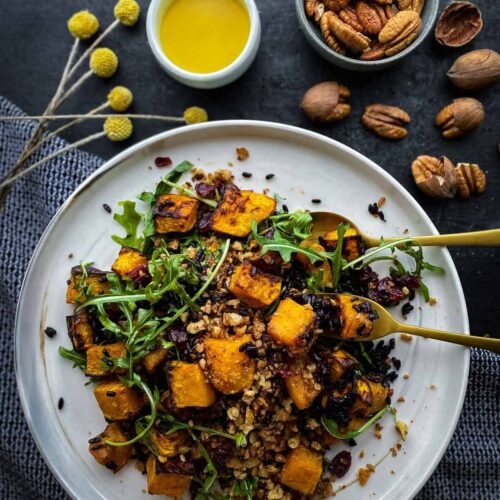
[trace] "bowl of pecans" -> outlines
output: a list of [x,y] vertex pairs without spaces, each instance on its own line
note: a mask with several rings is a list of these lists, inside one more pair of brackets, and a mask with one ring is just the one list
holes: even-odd
[[315,50],[324,58],[336,66],[355,71],[372,71],[384,69],[399,61],[415,49],[429,33],[437,17],[440,0],[296,0],[296,11],[302,31]]

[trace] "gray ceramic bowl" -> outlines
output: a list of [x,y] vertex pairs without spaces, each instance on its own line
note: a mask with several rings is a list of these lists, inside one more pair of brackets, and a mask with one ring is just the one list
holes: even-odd
[[394,56],[375,61],[365,61],[346,56],[339,54],[328,47],[324,42],[318,25],[305,14],[304,4],[304,0],[295,0],[297,15],[300,27],[306,38],[315,50],[325,59],[336,66],[349,70],[364,72],[381,70],[393,65],[401,60],[413,51],[425,38],[429,33],[436,20],[439,6],[439,0],[426,0],[422,14],[422,30],[416,39],[405,49]]

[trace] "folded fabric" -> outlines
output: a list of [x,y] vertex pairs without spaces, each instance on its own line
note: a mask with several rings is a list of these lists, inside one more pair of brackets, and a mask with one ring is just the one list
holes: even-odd
[[[40,236],[57,209],[73,190],[102,163],[101,159],[82,151],[71,151],[45,165],[15,184],[0,217],[0,331],[3,338],[0,344],[0,405],[2,409],[0,417],[0,496],[1,500],[57,499],[68,497],[44,463],[30,434],[23,415],[16,389],[12,348],[15,308],[24,272]],[[440,464],[417,498],[421,500],[450,499],[499,499],[500,493],[500,356],[480,350],[472,350],[469,386],[462,415],[450,445]],[[19,155],[34,125],[29,121],[16,122],[0,122],[0,176],[4,175]],[[0,115],[21,115],[21,111],[6,99],[0,97]],[[46,155],[64,146],[65,142],[57,137],[46,144],[39,156]],[[449,422],[442,422],[443,429]]]

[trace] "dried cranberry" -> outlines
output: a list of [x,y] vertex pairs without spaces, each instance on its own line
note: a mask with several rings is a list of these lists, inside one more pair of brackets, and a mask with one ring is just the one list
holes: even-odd
[[197,184],[196,185],[196,191],[197,195],[203,198],[207,198],[211,199],[215,197],[216,188],[215,185],[201,182]]
[[206,212],[201,215],[198,225],[198,228],[201,233],[205,233],[209,231],[210,231],[212,223],[212,213],[208,212]]
[[332,460],[329,466],[329,469],[335,477],[340,478],[344,476],[348,471],[351,465],[352,459],[350,451],[343,450],[336,455]]
[[211,457],[217,465],[221,466],[225,464],[233,455],[234,451],[234,444],[230,440],[220,437],[215,436],[210,438],[207,446],[209,453]]
[[138,286],[142,286],[146,285],[150,282],[151,278],[148,269],[147,265],[143,264],[136,267],[128,274],[129,278]]
[[155,166],[160,168],[169,167],[171,166],[173,162],[172,161],[170,157],[158,157],[154,159],[155,165]]

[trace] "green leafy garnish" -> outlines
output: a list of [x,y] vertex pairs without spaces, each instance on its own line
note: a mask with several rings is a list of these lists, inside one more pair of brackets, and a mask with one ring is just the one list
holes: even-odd
[[322,424],[326,431],[338,439],[344,440],[349,439],[355,438],[361,434],[383,416],[390,407],[391,406],[387,405],[374,415],[364,424],[356,430],[343,434],[338,431],[338,425],[336,421],[332,419],[329,419],[323,416],[321,419]]
[[112,235],[112,240],[123,246],[126,246],[141,250],[144,239],[136,234],[143,215],[136,211],[136,203],[132,201],[122,201],[118,203],[123,209],[123,214],[115,213],[113,217],[118,223],[122,225],[126,232],[126,237],[121,237],[117,235]]
[[60,356],[69,360],[73,362],[73,367],[77,367],[85,370],[86,364],[86,355],[79,353],[73,349],[71,350],[65,348],[60,346],[58,350]]
[[192,197],[200,201],[213,208],[217,207],[217,201],[205,198],[198,196],[196,192],[186,187],[170,181],[165,179],[162,182],[166,184],[172,188],[176,189],[182,193]]
[[323,257],[318,253],[313,250],[306,248],[302,248],[283,237],[278,230],[275,230],[272,239],[266,238],[258,234],[256,221],[252,221],[252,233],[253,237],[261,247],[261,253],[264,254],[270,251],[274,251],[279,253],[285,263],[291,262],[292,253],[300,253],[307,256],[311,261],[313,263],[323,260]]
[[252,500],[256,491],[258,487],[259,479],[258,477],[248,477],[244,479],[239,481],[234,481],[231,491],[231,497],[239,497],[244,498],[248,500]]
[[347,230],[349,229],[349,225],[344,223],[340,223],[337,228],[337,236],[338,234],[337,244],[335,250],[331,254],[330,258],[332,265],[332,285],[335,289],[338,285],[342,269],[342,255],[344,235]]
[[269,217],[269,219],[276,230],[277,230],[296,240],[301,241],[311,236],[312,218],[309,212],[298,210],[291,212],[285,212]]

